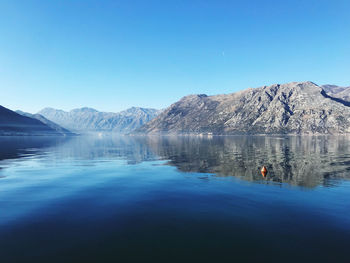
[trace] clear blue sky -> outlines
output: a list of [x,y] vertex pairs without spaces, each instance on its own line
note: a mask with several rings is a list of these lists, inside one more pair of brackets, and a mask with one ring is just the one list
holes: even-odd
[[235,92],[246,88],[285,82],[310,80],[320,84],[350,85],[350,1],[296,0],[271,1],[265,0],[243,1],[177,1],[129,0],[121,1],[54,0],[32,1],[0,0],[0,104],[11,109],[19,109],[33,113],[47,106],[68,110],[79,107],[87,106],[106,111],[118,111],[133,106],[163,108],[178,100],[184,95],[198,93],[214,94]]

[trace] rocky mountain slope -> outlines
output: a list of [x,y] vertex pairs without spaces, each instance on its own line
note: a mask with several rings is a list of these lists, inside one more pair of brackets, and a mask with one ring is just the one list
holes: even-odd
[[65,133],[61,131],[58,131],[52,128],[40,121],[31,117],[23,116],[0,105],[0,135],[65,135]]
[[225,134],[337,134],[350,133],[350,103],[338,98],[331,97],[319,86],[311,82],[291,82],[293,83],[271,85],[253,89],[253,88],[231,94],[211,96],[203,95],[190,95],[171,105],[156,118],[137,130],[137,132],[150,134],[154,133],[195,134],[202,133]]
[[77,132],[90,132],[97,131],[127,133],[132,131],[146,123],[158,115],[159,110],[134,107],[118,113],[100,112],[91,108],[85,108],[75,109],[68,112],[51,108],[46,108],[37,113],[69,130]]
[[334,85],[325,85],[321,86],[329,96],[330,96],[342,99],[343,100],[350,101],[350,87],[342,87]]
[[47,119],[43,116],[39,114],[33,114],[17,110],[16,113],[20,114],[20,115],[28,117],[39,120],[40,121],[51,128],[60,133],[68,135],[73,135],[73,133],[66,129],[51,121]]

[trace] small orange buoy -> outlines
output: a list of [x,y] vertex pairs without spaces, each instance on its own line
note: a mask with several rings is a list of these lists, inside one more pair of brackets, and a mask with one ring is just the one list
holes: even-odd
[[266,177],[267,173],[267,169],[266,166],[263,166],[261,169],[261,173],[263,177]]

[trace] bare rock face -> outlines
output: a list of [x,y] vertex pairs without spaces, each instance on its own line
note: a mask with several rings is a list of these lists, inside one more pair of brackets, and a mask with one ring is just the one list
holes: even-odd
[[350,133],[350,103],[338,98],[331,97],[319,86],[311,82],[293,82],[285,84],[279,84],[252,89],[248,89],[240,92],[224,95],[209,96],[203,95],[190,95],[173,104],[154,119],[136,131],[144,133],[166,133],[197,134],[202,133],[225,134],[337,134]]

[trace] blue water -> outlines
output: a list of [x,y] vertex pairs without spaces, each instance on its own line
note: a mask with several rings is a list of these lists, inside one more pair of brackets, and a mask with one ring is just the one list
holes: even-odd
[[[77,137],[0,137],[0,262],[350,262],[349,246],[350,238],[350,138],[344,137],[151,137],[106,136],[81,136]],[[268,168],[268,175],[264,178],[259,171],[263,164]]]

